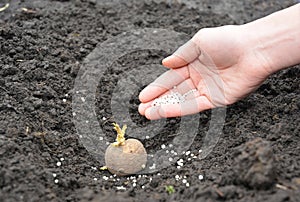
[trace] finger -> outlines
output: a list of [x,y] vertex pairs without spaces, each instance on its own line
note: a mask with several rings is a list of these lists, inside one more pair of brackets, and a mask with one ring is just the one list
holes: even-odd
[[198,91],[200,90],[194,89],[191,90],[184,94],[185,101],[186,100],[191,100],[196,98],[197,97],[201,96],[200,92]]
[[156,119],[175,117],[188,115],[197,113],[214,107],[212,103],[204,96],[200,96],[192,100],[189,100],[183,103],[179,104],[171,104],[163,105],[156,107],[150,107],[146,109],[145,114],[146,118],[150,119],[151,120],[158,120]]
[[196,88],[196,87],[191,79],[186,79],[186,80],[176,86],[176,90],[175,88],[174,90],[182,95],[183,95],[191,90]]
[[175,86],[177,85],[188,78],[189,74],[188,69],[186,68],[182,68],[178,69],[172,69],[166,72],[159,77],[152,83],[150,84],[140,92],[139,97],[140,101],[143,103],[148,102],[160,96],[164,93],[171,89]]
[[179,48],[170,56],[164,59],[162,62],[163,65],[170,68],[177,68],[182,67],[192,62],[197,58],[199,57],[201,52],[199,47],[198,46],[193,40],[190,40],[187,42]]
[[150,107],[151,107],[156,105],[154,104],[156,100],[166,96],[170,94],[171,93],[178,93],[182,95],[186,100],[189,100],[194,98],[200,95],[198,91],[195,89],[195,85],[193,83],[191,79],[187,79],[178,85],[167,91],[154,100],[151,101],[146,103],[141,103],[139,106],[138,110],[141,115],[145,115],[145,110]]
[[183,96],[185,100],[195,99],[193,98],[200,96],[200,94],[197,88],[197,84],[196,86],[192,79],[188,79],[176,86],[176,88],[171,92],[177,92]]
[[146,109],[152,106],[153,101],[145,103],[140,103],[140,104],[138,108],[139,113],[144,116],[145,114]]
[[172,68],[177,68],[187,65],[188,63],[187,61],[180,57],[175,55],[171,55],[167,57],[168,58],[163,59],[162,63],[165,67]]
[[[152,107],[155,100],[152,100],[152,101],[144,103],[140,103],[138,109],[139,113],[144,116],[145,114],[145,110],[150,107]],[[166,95],[171,93],[171,91],[166,91],[168,92],[163,93],[160,97],[166,96]]]

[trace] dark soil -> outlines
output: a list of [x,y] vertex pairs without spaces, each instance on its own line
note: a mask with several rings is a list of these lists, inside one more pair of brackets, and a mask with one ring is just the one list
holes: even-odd
[[[142,28],[160,28],[172,30],[192,36],[201,28],[231,24],[239,24],[247,22],[292,5],[293,1],[270,0],[266,1],[214,1],[208,0],[198,1],[187,1],[187,6],[179,1],[148,0],[114,1],[81,0],[67,1],[41,0],[15,1],[11,0],[9,8],[0,13],[0,180],[0,201],[234,201],[299,201],[300,195],[300,77],[300,65],[279,72],[269,77],[258,90],[245,99],[227,108],[226,121],[222,134],[214,150],[204,159],[185,160],[184,166],[178,170],[175,164],[154,174],[115,178],[106,171],[100,171],[101,163],[91,155],[81,143],[73,122],[72,107],[72,99],[75,79],[83,61],[98,45],[124,32]],[[96,95],[98,109],[96,111],[99,122],[113,141],[114,134],[110,123],[114,121],[109,106],[112,91],[119,75],[124,71],[124,67],[133,68],[138,64],[158,64],[163,57],[172,52],[167,50],[155,51],[145,50],[124,57],[114,63],[114,67],[109,70],[104,80],[98,81],[103,83]],[[155,149],[172,138],[172,133],[179,119],[170,119],[163,135],[144,141],[146,149]],[[200,114],[201,130],[189,150],[196,155],[201,147],[201,140],[209,126],[210,110]],[[129,107],[132,119],[142,126],[149,123],[137,113],[138,99],[133,97]],[[165,185],[172,185],[176,192],[170,195],[165,189]],[[9,0],[0,0],[0,7],[4,6]],[[183,183],[183,179],[189,181],[189,186]],[[102,120],[103,116],[107,117],[107,123]],[[176,174],[182,179],[176,180]],[[203,175],[203,179],[199,180],[199,175]],[[125,189],[118,189],[122,185]]]

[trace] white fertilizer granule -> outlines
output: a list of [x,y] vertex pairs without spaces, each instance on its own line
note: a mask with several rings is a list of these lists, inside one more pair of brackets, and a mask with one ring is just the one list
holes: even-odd
[[171,93],[158,98],[153,101],[152,106],[158,106],[166,104],[178,104],[182,103],[186,101],[186,97],[191,94],[197,91],[196,89],[191,89],[193,90],[190,90],[184,94],[183,95],[177,92],[171,92]]

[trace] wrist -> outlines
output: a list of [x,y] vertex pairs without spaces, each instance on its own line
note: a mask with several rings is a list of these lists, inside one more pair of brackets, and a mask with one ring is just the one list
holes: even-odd
[[272,14],[268,16],[241,26],[242,33],[246,39],[245,47],[247,54],[252,54],[256,56],[258,60],[262,60],[262,68],[264,68],[269,75],[284,68],[300,63],[300,4],[296,5],[278,12]]

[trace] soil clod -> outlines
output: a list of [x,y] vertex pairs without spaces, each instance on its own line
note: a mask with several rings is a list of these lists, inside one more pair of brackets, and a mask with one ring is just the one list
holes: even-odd
[[237,180],[246,186],[255,189],[267,189],[271,187],[275,183],[276,171],[274,160],[274,156],[270,143],[260,138],[255,138],[257,139],[252,140],[243,145],[239,149],[239,154],[236,159],[235,173]]

